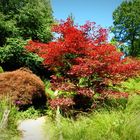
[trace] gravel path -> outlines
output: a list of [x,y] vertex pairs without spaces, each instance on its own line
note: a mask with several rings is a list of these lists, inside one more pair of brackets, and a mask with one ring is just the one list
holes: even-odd
[[37,120],[33,119],[25,120],[21,122],[20,123],[18,127],[18,129],[22,132],[22,136],[21,140],[45,140],[45,137],[43,132],[43,128],[42,128],[45,122],[45,117],[43,117],[36,119]]

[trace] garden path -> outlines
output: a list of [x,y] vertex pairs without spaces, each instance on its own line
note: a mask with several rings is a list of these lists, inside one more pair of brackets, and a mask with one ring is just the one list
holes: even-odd
[[46,140],[45,136],[43,132],[43,126],[45,123],[45,117],[41,117],[37,119],[31,119],[25,120],[20,122],[18,128],[22,133],[22,137],[21,140]]

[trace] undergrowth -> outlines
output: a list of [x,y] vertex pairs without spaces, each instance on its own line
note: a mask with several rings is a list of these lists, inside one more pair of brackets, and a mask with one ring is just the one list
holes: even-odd
[[98,111],[94,111],[91,115],[87,116],[80,116],[76,121],[72,118],[63,118],[60,114],[57,120],[53,121],[48,119],[44,128],[46,133],[46,137],[49,137],[50,140],[57,140],[61,138],[64,140],[136,140],[140,139],[140,133],[139,135],[140,129],[140,117],[139,119],[140,111],[140,96],[136,95],[132,95],[129,99],[125,109],[119,108],[121,109],[112,109],[108,110],[104,108]]
[[[128,100],[124,99],[118,100],[107,100],[107,102],[104,102],[104,106],[102,106],[91,113],[79,114],[76,118],[71,116],[72,117],[65,117],[61,116],[59,110],[55,111],[57,112],[56,116],[51,114],[55,112],[53,112],[47,108],[36,109],[33,107],[28,108],[28,110],[24,111],[19,110],[14,106],[12,106],[8,99],[0,101],[0,124],[3,117],[3,114],[6,109],[11,110],[7,121],[7,125],[3,128],[0,128],[0,140],[19,140],[20,136],[20,132],[17,129],[17,125],[19,120],[31,119],[35,119],[42,116],[46,115],[48,116],[46,122],[44,126],[44,130],[46,134],[46,138],[50,140],[60,140],[58,139],[67,140],[140,140],[140,117],[139,119],[140,113],[140,97],[138,94],[139,88],[140,78],[136,78],[134,79],[130,79],[127,81],[123,82],[121,86],[115,87],[118,90],[126,91],[130,94]],[[51,86],[47,83],[46,90]]]

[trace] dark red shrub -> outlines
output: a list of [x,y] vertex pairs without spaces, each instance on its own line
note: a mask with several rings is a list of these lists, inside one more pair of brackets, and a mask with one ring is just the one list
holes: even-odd
[[51,99],[49,102],[50,107],[53,109],[57,109],[58,105],[59,106],[61,110],[65,110],[65,111],[71,108],[72,108],[72,107],[75,103],[72,98],[64,97],[66,98],[63,97],[59,98]]
[[76,92],[77,94],[74,95],[74,99],[73,99],[75,103],[74,108],[80,110],[85,111],[90,108],[91,108],[91,107],[93,103],[93,98],[94,94],[93,90],[89,89],[91,88],[81,87],[77,87]]
[[4,97],[7,97],[11,99],[12,103],[16,105],[21,108],[27,107],[33,105],[37,106],[46,105],[46,99],[45,88],[44,84],[39,77],[38,77],[29,70],[25,69],[20,69],[10,72],[5,72],[0,74],[0,99]]

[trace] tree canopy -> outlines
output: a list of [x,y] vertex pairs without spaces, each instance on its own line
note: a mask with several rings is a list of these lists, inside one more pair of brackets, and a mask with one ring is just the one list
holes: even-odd
[[24,39],[28,39],[30,38],[34,40],[38,40],[43,42],[47,42],[51,40],[52,38],[52,34],[50,30],[50,27],[53,22],[52,10],[51,8],[50,1],[48,0],[21,0],[23,1],[17,0],[0,0],[0,25],[0,46],[3,46],[6,42],[7,38],[13,37],[18,38],[16,37],[21,37]]
[[136,56],[140,54],[140,9],[140,0],[125,0],[127,1],[123,1],[119,7],[113,12],[113,17],[114,23],[113,21],[114,27],[113,26],[112,31],[115,35],[115,39],[120,42],[125,43],[128,47],[129,45],[129,54],[132,56]]

